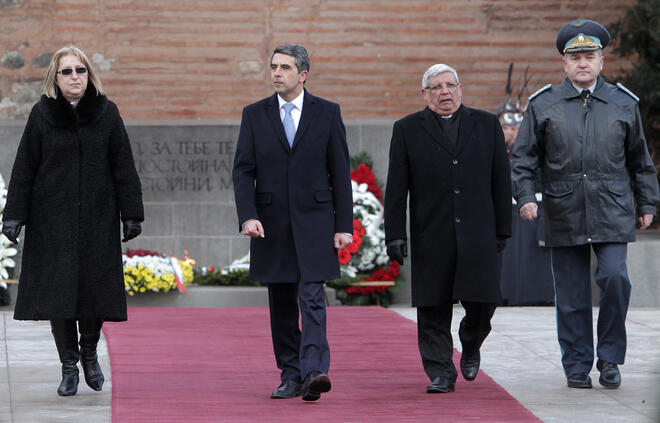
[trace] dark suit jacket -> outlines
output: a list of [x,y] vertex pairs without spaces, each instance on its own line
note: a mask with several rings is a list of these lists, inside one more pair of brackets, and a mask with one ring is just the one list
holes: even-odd
[[412,281],[412,301],[414,306],[429,306],[456,299],[489,302],[498,302],[500,298],[496,238],[511,236],[511,194],[510,171],[501,127],[495,115],[482,111],[462,106],[456,147],[442,135],[430,109],[426,109],[403,118],[394,124],[385,199],[385,228],[387,241],[406,238],[406,217],[408,194],[410,194],[410,242]]
[[279,106],[276,94],[244,108],[234,162],[233,178],[239,226],[249,219],[259,219],[263,225],[266,238],[251,238],[251,250],[250,279],[262,282],[303,282],[331,280],[340,277],[337,252],[333,246],[334,232],[352,233],[352,195],[349,158],[344,126],[338,105],[311,95],[305,90],[301,117],[292,149],[289,146],[279,114]]

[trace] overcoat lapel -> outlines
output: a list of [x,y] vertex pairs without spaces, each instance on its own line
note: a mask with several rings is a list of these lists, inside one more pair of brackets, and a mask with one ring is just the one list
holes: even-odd
[[304,133],[309,126],[310,122],[314,120],[315,115],[317,111],[316,104],[316,97],[310,94],[305,90],[303,98],[303,107],[301,116],[294,140],[293,149],[297,147],[302,140]]
[[277,134],[280,142],[285,150],[289,152],[291,149],[288,142],[283,126],[280,116],[279,107],[279,103],[277,98],[277,94],[272,95],[267,103],[267,113],[275,131]]
[[454,154],[454,148],[450,140],[443,133],[441,129],[436,121],[432,111],[427,107],[422,111],[421,119],[422,121],[422,126],[433,138],[440,146],[447,150],[450,154]]
[[471,135],[477,121],[472,116],[471,110],[467,107],[461,106],[463,109],[460,116],[459,128],[456,151],[457,157],[463,150],[469,142],[471,138]]

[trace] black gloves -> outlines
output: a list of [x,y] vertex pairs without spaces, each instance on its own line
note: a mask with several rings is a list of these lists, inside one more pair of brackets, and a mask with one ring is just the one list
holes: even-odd
[[17,238],[20,233],[23,224],[21,222],[14,220],[9,220],[4,222],[2,229],[2,233],[14,244],[18,244]]
[[507,240],[505,239],[507,238],[502,238],[498,237],[496,240],[496,245],[497,253],[499,253],[503,251],[505,249]]
[[122,242],[126,242],[138,236],[142,231],[140,223],[136,221],[132,220],[125,220],[123,223],[123,237]]
[[404,265],[404,257],[407,257],[407,245],[406,240],[400,239],[390,241],[386,244],[387,248],[387,254],[392,260],[397,261],[400,265]]

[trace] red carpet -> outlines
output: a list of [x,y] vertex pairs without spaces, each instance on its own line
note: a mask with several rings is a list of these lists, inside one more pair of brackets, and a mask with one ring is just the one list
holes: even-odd
[[305,402],[298,398],[287,400],[270,400],[269,394],[279,383],[279,374],[272,352],[267,308],[188,309],[184,308],[129,308],[129,321],[124,323],[106,323],[103,329],[107,340],[112,370],[112,413],[114,422],[377,422],[536,422],[540,421],[483,372],[472,382],[465,382],[459,374],[455,393],[430,395],[424,392],[429,381],[423,370],[417,347],[416,324],[391,311],[377,307],[330,307],[328,311],[328,336],[331,349],[331,369],[332,390],[316,402]]

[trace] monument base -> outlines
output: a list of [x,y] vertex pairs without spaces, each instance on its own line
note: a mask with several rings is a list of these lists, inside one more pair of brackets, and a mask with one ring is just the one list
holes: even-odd
[[[186,295],[175,290],[167,293],[149,292],[127,297],[127,306],[154,307],[189,307],[193,308],[200,307],[218,308],[233,307],[264,306],[268,306],[268,293],[266,287],[217,286],[193,286],[188,286]],[[336,297],[336,291],[326,286],[325,291],[327,304],[332,306],[340,304]]]

